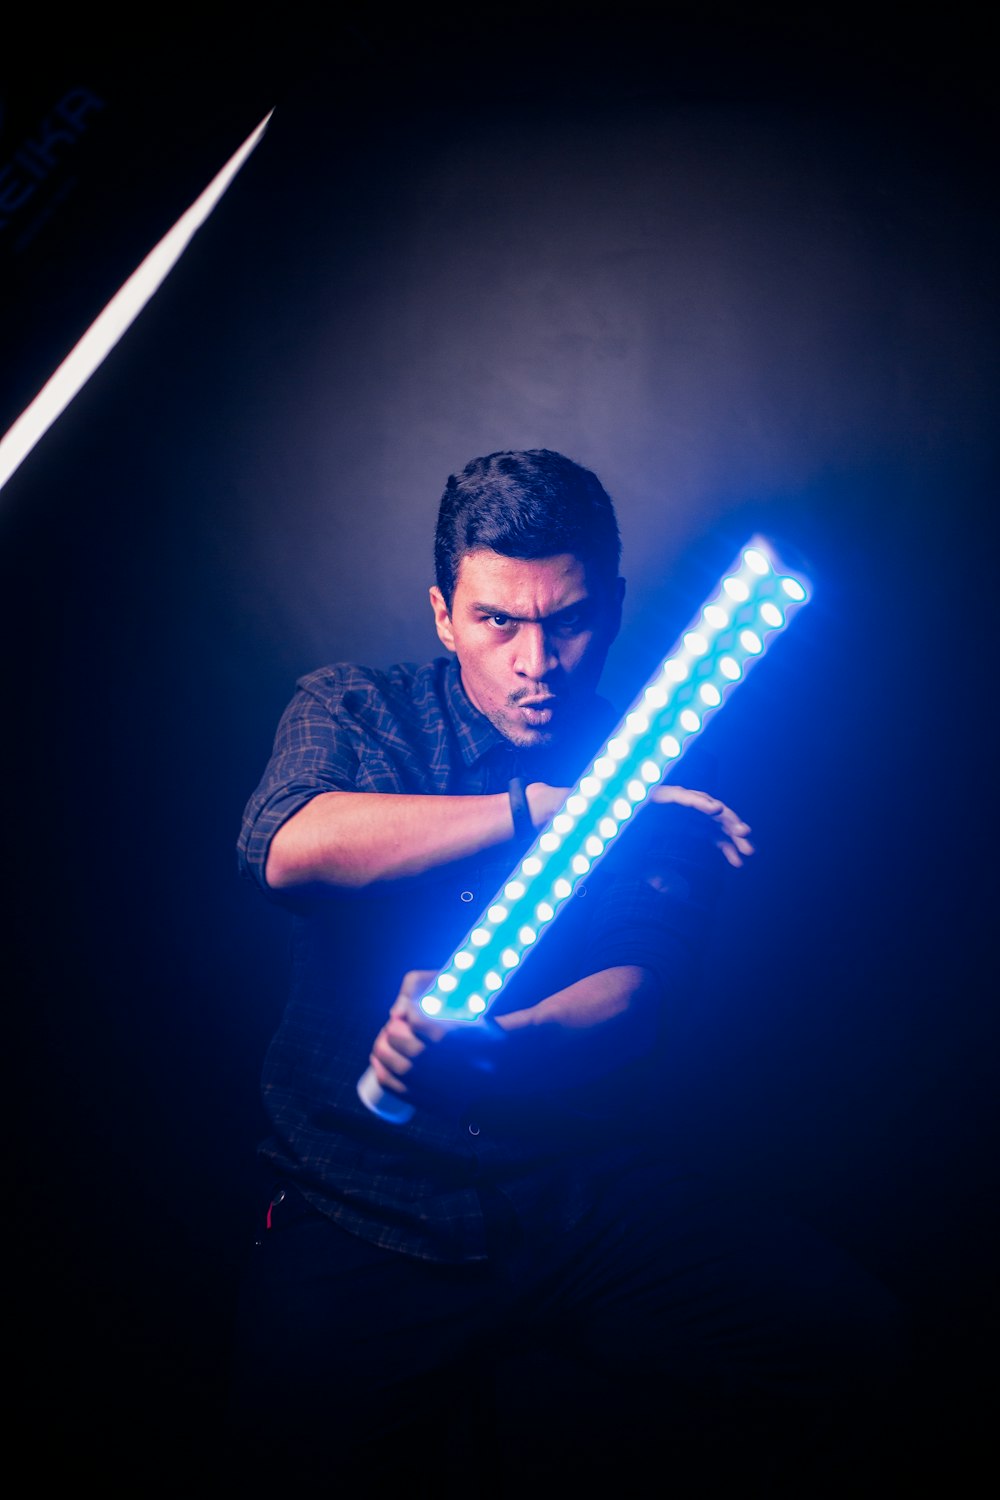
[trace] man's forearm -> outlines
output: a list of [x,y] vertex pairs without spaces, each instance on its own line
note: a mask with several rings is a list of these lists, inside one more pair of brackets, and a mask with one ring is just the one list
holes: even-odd
[[551,1029],[553,1035],[558,1031],[586,1031],[629,1016],[632,1037],[639,1051],[650,1038],[661,993],[659,980],[649,969],[634,965],[620,965],[592,974],[548,996],[532,1007],[496,1017],[497,1023],[510,1033],[530,1026]]
[[[342,791],[318,794],[283,824],[271,841],[264,874],[271,889],[286,889],[318,882],[358,890],[378,882],[411,877],[512,840],[514,831],[509,796],[505,793],[465,796],[446,796]],[[560,804],[566,791],[534,782],[527,790],[528,807],[536,827],[540,827]]]
[[381,1085],[393,1089],[398,1082],[415,1103],[431,1107],[469,1093],[526,1096],[579,1086],[602,1077],[648,1054],[657,1036],[663,988],[652,971],[636,966],[618,966],[593,974],[549,996],[532,1007],[470,1025],[444,1026],[419,1014],[413,999],[429,976],[420,970],[408,974],[386,1025],[376,1038],[370,1058]]

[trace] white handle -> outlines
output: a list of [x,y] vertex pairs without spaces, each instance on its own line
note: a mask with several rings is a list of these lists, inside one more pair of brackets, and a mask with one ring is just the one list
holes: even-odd
[[405,1123],[411,1119],[415,1111],[413,1106],[407,1103],[394,1093],[382,1088],[377,1079],[373,1067],[369,1066],[358,1081],[357,1090],[361,1102],[372,1112],[387,1122],[395,1124]]

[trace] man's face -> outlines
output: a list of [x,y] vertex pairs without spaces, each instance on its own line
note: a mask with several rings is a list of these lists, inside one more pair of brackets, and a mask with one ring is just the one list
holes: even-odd
[[450,613],[437,586],[429,590],[438,634],[445,647],[458,655],[463,685],[471,702],[515,745],[529,747],[556,742],[578,704],[594,692],[619,623],[624,580],[609,582],[596,578],[580,559],[570,553],[530,560],[511,558],[486,549],[464,555],[460,564]]

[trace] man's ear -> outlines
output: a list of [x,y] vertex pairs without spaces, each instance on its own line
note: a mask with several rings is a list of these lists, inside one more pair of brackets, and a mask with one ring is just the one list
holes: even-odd
[[439,587],[435,585],[430,587],[429,595],[438,637],[448,651],[455,653],[456,649],[449,610]]

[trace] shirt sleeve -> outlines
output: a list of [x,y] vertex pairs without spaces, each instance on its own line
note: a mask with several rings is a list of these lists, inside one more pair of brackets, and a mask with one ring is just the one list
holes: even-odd
[[300,679],[293,697],[279,721],[269,762],[245,809],[237,849],[240,872],[268,891],[264,871],[271,840],[279,828],[313,797],[324,792],[355,789],[358,763],[348,714],[343,703],[345,685],[341,669],[335,668]]
[[642,829],[636,828],[631,849],[623,847],[621,862],[612,859],[588,925],[587,966],[591,972],[624,965],[645,967],[656,976],[665,994],[692,987],[698,980],[726,867],[712,839],[712,829],[703,815],[687,808],[668,808],[661,819],[656,811]]

